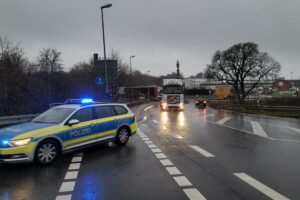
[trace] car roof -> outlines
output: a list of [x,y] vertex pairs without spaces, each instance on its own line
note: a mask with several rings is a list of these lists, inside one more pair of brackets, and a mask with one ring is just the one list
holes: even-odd
[[87,107],[103,106],[112,105],[123,106],[127,108],[126,104],[116,103],[94,103],[92,104],[85,104],[87,105],[81,104],[65,104],[57,106],[54,107],[59,108],[70,108],[77,109]]

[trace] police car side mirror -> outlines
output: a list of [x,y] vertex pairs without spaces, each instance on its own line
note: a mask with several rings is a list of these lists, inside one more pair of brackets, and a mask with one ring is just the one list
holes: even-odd
[[72,120],[68,121],[68,125],[70,126],[80,123],[80,121],[76,119],[70,119]]

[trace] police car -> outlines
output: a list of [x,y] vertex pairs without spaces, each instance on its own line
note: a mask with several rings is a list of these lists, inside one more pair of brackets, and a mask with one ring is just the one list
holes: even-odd
[[53,107],[39,115],[29,122],[7,127],[0,130],[0,162],[19,162],[17,161],[28,162],[34,161],[46,165],[52,163],[58,156],[61,153],[79,148],[102,141],[113,140],[120,145],[125,145],[128,141],[130,136],[134,135],[137,130],[137,125],[135,116],[131,110],[124,104],[111,103],[107,104],[97,103],[90,99],[83,99],[79,101],[69,101],[65,104]]

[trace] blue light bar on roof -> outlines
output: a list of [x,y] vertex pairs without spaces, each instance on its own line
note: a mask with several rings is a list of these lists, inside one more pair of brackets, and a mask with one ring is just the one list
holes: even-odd
[[82,99],[81,102],[83,104],[93,103],[93,99]]
[[10,142],[6,140],[2,141],[3,146],[4,145],[6,145]]

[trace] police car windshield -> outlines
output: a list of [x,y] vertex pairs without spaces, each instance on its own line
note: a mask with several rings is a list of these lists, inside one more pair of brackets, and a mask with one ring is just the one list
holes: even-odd
[[55,107],[46,111],[38,116],[32,120],[32,122],[41,123],[60,123],[68,117],[75,109],[71,108],[61,108],[57,107],[56,109]]

